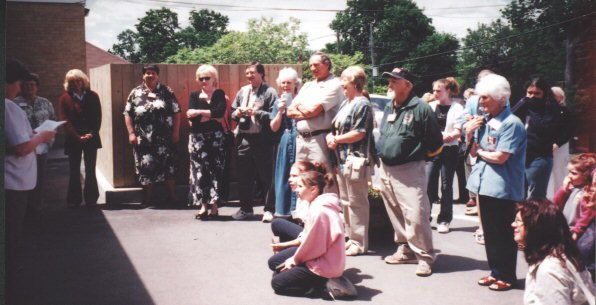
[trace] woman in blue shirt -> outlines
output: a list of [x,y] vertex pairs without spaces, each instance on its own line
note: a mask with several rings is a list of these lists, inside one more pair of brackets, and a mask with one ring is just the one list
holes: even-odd
[[488,286],[490,290],[501,291],[512,289],[516,282],[516,268],[517,246],[513,239],[513,228],[509,225],[513,222],[515,215],[515,203],[523,199],[524,195],[524,166],[526,150],[526,132],[522,123],[511,111],[507,104],[511,92],[509,83],[503,76],[492,74],[482,78],[476,87],[480,107],[488,116],[478,116],[469,121],[466,125],[466,134],[469,144],[475,132],[477,137],[477,143],[473,144],[471,155],[479,157],[470,175],[467,185],[468,190],[478,194],[481,222],[483,227],[488,264],[491,270],[491,274],[480,279],[477,283],[482,286]]
[[287,67],[280,70],[277,80],[277,84],[282,93],[278,102],[273,105],[273,109],[271,115],[270,127],[273,132],[278,132],[280,129],[281,137],[276,157],[274,172],[275,200],[275,217],[289,218],[292,212],[296,207],[296,197],[292,192],[289,183],[290,170],[295,161],[296,151],[296,139],[297,133],[295,121],[287,117],[286,110],[290,105],[300,89],[301,81],[296,71],[292,68]]

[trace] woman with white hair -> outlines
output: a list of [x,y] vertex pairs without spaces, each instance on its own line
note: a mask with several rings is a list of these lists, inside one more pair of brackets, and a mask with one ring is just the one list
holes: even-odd
[[290,170],[295,161],[296,153],[296,141],[297,131],[295,121],[287,117],[286,112],[287,108],[291,105],[293,99],[298,93],[301,83],[298,73],[293,68],[287,67],[280,70],[277,80],[277,84],[281,95],[277,103],[274,104],[270,117],[271,117],[270,126],[272,131],[282,133],[281,137],[274,169],[275,205],[275,217],[289,218],[291,214],[296,208],[296,196],[293,195],[289,183]]
[[224,90],[217,89],[218,81],[218,72],[212,65],[201,65],[196,72],[196,79],[201,89],[191,93],[189,100],[189,108],[186,113],[190,126],[188,149],[190,158],[190,173],[189,204],[201,207],[195,218],[199,219],[218,216],[218,203],[222,196],[222,191],[225,159],[225,136],[222,125],[218,120],[224,116],[227,104]]
[[476,135],[476,141],[472,147],[471,154],[478,157],[469,178],[467,185],[468,190],[478,194],[481,221],[484,234],[486,254],[491,273],[478,281],[479,285],[486,286],[495,291],[503,291],[511,289],[516,283],[516,267],[517,247],[513,239],[513,228],[509,225],[513,222],[515,215],[515,203],[524,198],[524,175],[526,148],[527,142],[525,129],[520,119],[513,114],[507,103],[511,93],[510,86],[507,80],[500,75],[493,74],[484,76],[476,86],[476,92],[479,96],[479,106],[487,116],[477,116],[468,122],[466,128],[467,143],[471,143],[472,137]]
[[569,139],[571,138],[573,129],[571,125],[572,118],[566,104],[565,99],[566,99],[564,90],[560,87],[551,87],[555,99],[558,103],[561,109],[561,124],[566,128],[562,128],[565,132],[560,133],[561,137],[558,144],[556,143],[553,144],[553,166],[547,191],[547,198],[552,198],[560,186],[563,185],[563,179],[568,175],[567,165],[569,158]]
[[[100,100],[98,95],[90,89],[89,78],[82,70],[74,69],[67,72],[64,82],[65,91],[59,98],[58,107],[60,120],[67,121],[65,125],[65,153],[69,159],[70,174],[67,198],[67,207],[79,207],[84,199],[86,205],[95,205],[99,197],[99,193],[95,170],[96,165],[97,151],[101,146],[99,131],[102,122]],[[81,188],[80,166],[82,156],[84,158],[85,168],[84,192]]]

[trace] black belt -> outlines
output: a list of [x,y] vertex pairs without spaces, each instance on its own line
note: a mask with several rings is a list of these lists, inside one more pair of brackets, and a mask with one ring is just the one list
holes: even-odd
[[309,138],[322,134],[328,133],[332,131],[331,129],[325,129],[323,130],[319,130],[311,132],[298,132],[302,138],[308,139]]

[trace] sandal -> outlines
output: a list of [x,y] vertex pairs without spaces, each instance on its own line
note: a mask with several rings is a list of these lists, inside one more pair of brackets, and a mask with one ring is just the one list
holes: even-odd
[[483,286],[489,286],[493,284],[498,281],[497,279],[491,276],[486,276],[484,277],[483,277],[478,281],[478,285]]
[[509,290],[513,288],[513,284],[498,280],[489,286],[489,289],[495,291],[505,291]]
[[211,207],[210,213],[208,215],[209,218],[213,218],[218,217],[219,213],[218,215],[218,206],[214,204]]
[[203,220],[207,218],[208,214],[208,209],[203,207],[199,210],[199,213],[195,215],[195,219],[199,219]]

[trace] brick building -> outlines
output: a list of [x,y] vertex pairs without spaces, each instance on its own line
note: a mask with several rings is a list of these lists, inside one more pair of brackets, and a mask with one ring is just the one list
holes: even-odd
[[48,98],[55,104],[63,89],[64,74],[70,69],[76,68],[86,71],[85,14],[86,16],[85,2],[80,0],[8,0],[6,4],[6,55],[17,58],[29,67],[31,71],[39,74],[41,83],[38,95]]

